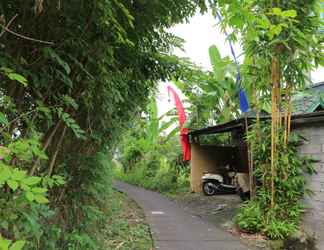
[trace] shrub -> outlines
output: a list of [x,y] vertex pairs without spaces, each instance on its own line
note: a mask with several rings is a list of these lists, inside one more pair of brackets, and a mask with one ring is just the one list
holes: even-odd
[[302,198],[305,194],[309,193],[306,187],[306,179],[305,175],[314,173],[314,169],[309,158],[302,157],[298,153],[297,148],[300,143],[301,137],[295,134],[290,136],[289,141],[287,146],[279,145],[276,173],[274,181],[275,188],[274,205],[271,204],[272,191],[271,184],[271,133],[269,124],[263,123],[259,131],[255,126],[248,135],[248,140],[252,147],[254,158],[255,174],[258,184],[256,192],[256,197],[251,201],[243,205],[236,217],[236,222],[241,229],[252,233],[261,232],[272,239],[282,239],[293,234],[298,230],[301,216],[303,212]]
[[262,228],[262,209],[260,208],[260,204],[257,202],[255,202],[251,201],[253,202],[248,202],[243,205],[240,209],[238,213],[235,218],[236,222],[240,228],[241,229],[248,232],[253,233],[259,232]]

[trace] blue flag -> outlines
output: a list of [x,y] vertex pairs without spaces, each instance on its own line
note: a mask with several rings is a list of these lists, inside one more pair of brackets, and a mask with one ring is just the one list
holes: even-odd
[[[237,66],[237,70],[236,83],[238,84],[239,88],[239,94],[240,104],[240,108],[243,113],[247,112],[249,110],[249,106],[248,102],[247,97],[244,90],[241,86],[241,79],[240,70],[240,66],[235,53],[234,48],[229,37],[229,35],[225,30],[224,32],[226,36],[229,43],[230,48],[234,61]],[[217,11],[216,10],[216,14],[219,20],[222,21],[222,18],[219,12]]]
[[240,104],[240,108],[243,113],[247,112],[249,110],[249,106],[247,98],[245,92],[242,88],[240,88],[239,93]]

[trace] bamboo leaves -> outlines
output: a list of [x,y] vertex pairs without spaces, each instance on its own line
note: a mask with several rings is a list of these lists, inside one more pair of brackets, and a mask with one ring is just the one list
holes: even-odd
[[64,112],[62,108],[58,108],[57,111],[58,117],[64,122],[67,127],[71,129],[76,137],[80,139],[86,139],[85,132],[85,131],[80,128],[80,127],[76,122],[70,115],[69,113]]
[[66,74],[69,75],[71,73],[71,69],[68,63],[59,56],[52,48],[48,47],[47,47],[43,49],[43,50],[45,57],[49,58],[55,63],[56,63],[64,69]]

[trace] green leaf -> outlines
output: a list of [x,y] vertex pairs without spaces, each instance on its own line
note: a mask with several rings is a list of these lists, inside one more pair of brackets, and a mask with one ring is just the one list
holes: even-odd
[[222,58],[218,49],[215,45],[213,45],[209,47],[209,55],[211,63],[213,67],[214,74],[216,78],[216,80],[220,80],[224,78],[225,77],[224,72],[224,64]]
[[282,14],[282,16],[287,17],[295,18],[297,15],[297,14],[296,10],[286,10],[288,11],[283,11]]
[[11,178],[11,173],[12,175],[11,171],[8,166],[5,165],[1,167],[0,170],[0,185],[1,183],[1,182],[5,182]]
[[3,159],[10,154],[10,150],[6,147],[2,146],[0,146],[0,159]]
[[33,193],[29,191],[28,192],[27,191],[25,195],[27,199],[27,200],[31,202],[35,200],[35,197]]
[[23,183],[29,186],[35,185],[39,183],[41,180],[41,178],[40,177],[32,176],[33,177],[29,177],[23,180]]
[[65,83],[68,87],[72,88],[73,86],[73,82],[68,75],[60,71],[56,71],[58,75],[58,76],[64,84]]
[[18,240],[20,241],[16,241],[10,248],[10,250],[22,250],[26,242],[22,240]]
[[49,202],[48,200],[44,195],[40,194],[36,194],[35,196],[34,194],[35,201],[41,204],[45,204]]
[[30,187],[22,182],[20,184],[20,188],[25,191],[27,191],[31,189]]
[[44,49],[45,55],[49,56],[51,59],[62,67],[68,75],[72,72],[71,71],[69,64],[65,61],[51,48],[48,48],[48,47]]
[[20,181],[26,177],[26,175],[25,171],[19,170],[20,169],[15,169],[12,171],[12,175],[11,178],[16,181]]
[[19,186],[17,181],[13,180],[8,180],[7,183],[10,188],[14,191],[16,191],[18,187]]
[[6,125],[10,124],[9,123],[5,115],[5,113],[4,115],[1,111],[0,114],[0,123]]
[[272,8],[272,12],[275,16],[276,15],[280,16],[282,14],[282,10],[279,8]]
[[53,175],[52,177],[57,185],[61,185],[65,184],[65,182],[64,177],[57,175]]
[[1,233],[0,236],[0,250],[9,250],[9,246],[11,242],[10,240],[5,239],[1,237]]
[[67,95],[64,95],[62,99],[63,99],[64,103],[68,106],[70,106],[74,108],[76,110],[78,109],[78,105],[76,101],[71,97]]
[[33,192],[35,194],[43,194],[47,192],[48,190],[46,188],[42,188],[37,187],[33,188],[32,187],[31,192]]
[[27,79],[21,75],[16,73],[10,73],[7,75],[9,79],[16,81],[17,81],[23,85],[25,87],[27,87],[28,83]]
[[6,67],[1,67],[0,70],[4,72],[6,74],[12,73],[15,72],[11,69]]
[[43,106],[39,106],[38,108],[37,106],[37,110],[40,112],[44,113],[46,116],[46,117],[50,119],[51,117],[51,110],[47,107]]

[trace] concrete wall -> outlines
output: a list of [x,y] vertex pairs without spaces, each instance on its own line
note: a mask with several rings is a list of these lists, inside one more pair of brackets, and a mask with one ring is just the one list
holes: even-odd
[[308,125],[301,125],[293,130],[299,133],[309,140],[304,145],[300,146],[299,150],[301,155],[307,155],[319,161],[315,165],[318,174],[308,177],[308,184],[310,189],[314,192],[314,196],[305,198],[305,203],[308,208],[304,218],[305,230],[309,232],[314,233],[318,237],[320,241],[324,241],[324,126],[323,122],[321,123],[315,123]]
[[200,145],[192,142],[191,147],[191,190],[194,192],[202,192],[202,184],[201,179],[204,173],[208,172],[209,173],[221,173],[226,165],[232,163],[234,154],[234,148],[230,147],[222,147],[210,145]]

